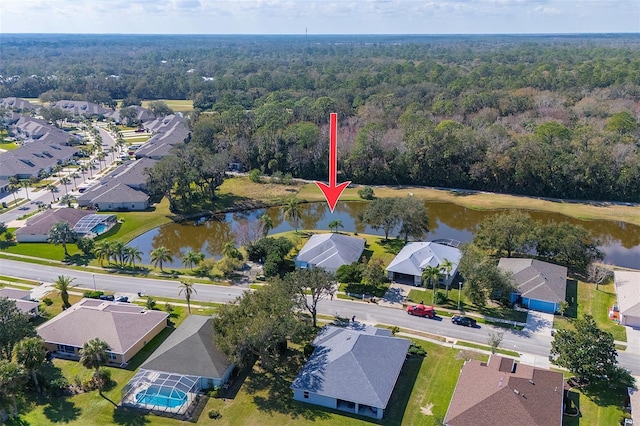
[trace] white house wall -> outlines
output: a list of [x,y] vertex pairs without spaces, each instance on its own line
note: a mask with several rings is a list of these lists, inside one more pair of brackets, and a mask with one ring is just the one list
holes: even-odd
[[337,399],[328,397],[316,394],[312,392],[309,392],[309,397],[304,399],[304,391],[295,389],[294,392],[294,400],[321,406],[334,409],[337,409]]

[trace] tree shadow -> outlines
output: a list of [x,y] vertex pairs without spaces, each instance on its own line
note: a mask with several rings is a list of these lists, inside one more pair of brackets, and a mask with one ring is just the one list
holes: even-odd
[[85,255],[77,254],[77,253],[73,255],[67,258],[66,257],[64,262],[69,265],[82,266],[87,266],[94,257],[93,255]]
[[568,279],[566,287],[566,301],[570,304],[564,312],[564,316],[570,318],[577,318],[578,312],[578,281],[573,279]]
[[403,418],[413,389],[423,363],[426,357],[418,356],[408,356],[403,366],[392,393],[385,411],[385,424],[394,425],[399,425],[403,423]]
[[580,424],[580,419],[582,416],[580,408],[580,393],[571,391],[567,391],[564,401],[565,403],[565,409],[563,413],[563,420],[562,422],[563,426],[576,426]]
[[138,426],[150,424],[152,422],[147,417],[146,413],[137,410],[131,409],[124,407],[119,407],[114,410],[113,417],[113,424],[132,426]]
[[387,239],[389,240],[380,239],[377,243],[382,247],[383,247],[386,253],[397,255],[405,245],[405,241],[400,239]]
[[53,422],[58,423],[67,423],[77,419],[82,414],[82,409],[78,407],[71,401],[65,398],[53,398],[48,406],[44,408],[43,412],[46,417]]
[[271,414],[278,413],[289,415],[293,419],[301,418],[312,421],[330,418],[326,409],[294,401],[290,385],[304,363],[302,353],[298,351],[288,350],[281,356],[281,360],[276,367],[274,372],[256,371],[259,367],[255,366],[245,382],[245,388],[248,394],[254,394],[253,401],[258,410]]

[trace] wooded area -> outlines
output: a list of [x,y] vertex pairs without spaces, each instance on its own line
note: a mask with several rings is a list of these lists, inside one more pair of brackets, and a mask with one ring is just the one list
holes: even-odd
[[[192,99],[196,108],[191,118],[196,151],[173,158],[216,157],[211,161],[220,165],[230,158],[267,173],[292,173],[294,177],[326,180],[329,112],[339,113],[339,153],[340,179],[363,184],[408,184],[471,189],[573,199],[640,201],[640,168],[638,106],[640,95],[640,36],[629,35],[479,36],[164,36],[86,35],[2,35],[0,46],[2,82],[0,96],[39,97],[44,101],[73,98],[114,105],[117,98],[129,104],[148,99]],[[192,180],[202,189],[220,178],[211,168],[206,176]],[[172,176],[191,176],[189,162],[170,166]]]

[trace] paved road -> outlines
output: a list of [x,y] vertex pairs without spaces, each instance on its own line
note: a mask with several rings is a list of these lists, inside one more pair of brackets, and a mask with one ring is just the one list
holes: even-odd
[[[411,316],[401,309],[373,304],[335,299],[321,301],[318,307],[319,313],[327,315],[338,315],[349,318],[355,315],[357,320],[366,322],[387,324],[447,337],[450,341],[458,339],[487,345],[489,331],[505,331],[501,347],[523,353],[546,357],[549,353],[552,337],[544,334],[495,328],[484,324],[477,328],[469,328],[455,325],[447,318],[430,319]],[[138,278],[85,271],[81,271],[53,266],[34,265],[12,260],[0,259],[0,274],[45,282],[53,282],[60,274],[76,278],[74,284],[89,289],[93,288],[94,275],[97,289],[118,293],[136,293],[141,291],[148,295],[163,297],[178,298],[178,282],[153,278]],[[197,293],[192,296],[193,301],[230,302],[245,291],[247,287],[195,284]],[[620,352],[619,357],[620,364],[630,369],[633,374],[640,374],[640,354],[625,352]]]

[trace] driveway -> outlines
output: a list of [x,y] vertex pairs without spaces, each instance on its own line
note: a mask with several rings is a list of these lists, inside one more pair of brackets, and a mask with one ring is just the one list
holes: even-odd
[[392,282],[389,288],[382,299],[378,303],[386,306],[402,308],[402,305],[405,301],[410,291],[418,287]]
[[553,321],[554,317],[553,314],[545,313],[532,310],[529,310],[528,313],[526,325],[525,330],[533,334],[538,334],[547,336],[551,336],[551,330],[553,326]]
[[626,326],[627,342],[627,347],[626,351],[631,353],[640,354],[640,329],[630,327]]

